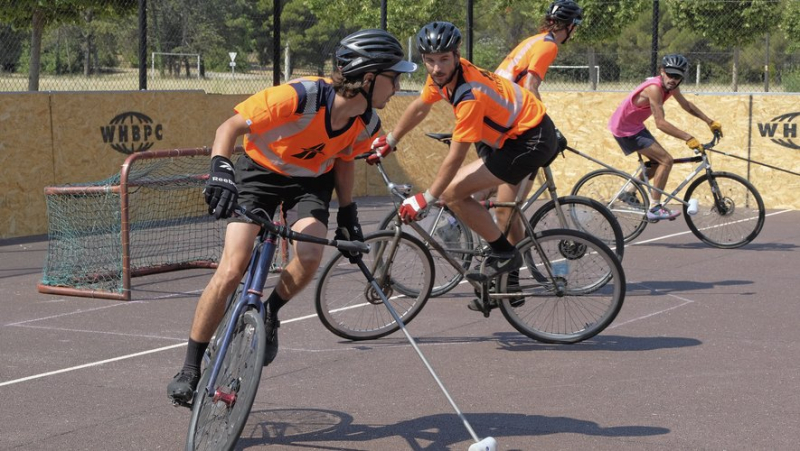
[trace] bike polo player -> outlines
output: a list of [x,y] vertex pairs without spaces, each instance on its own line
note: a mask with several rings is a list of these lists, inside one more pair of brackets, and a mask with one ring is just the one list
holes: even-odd
[[[609,120],[608,127],[626,156],[636,151],[649,159],[650,163],[647,174],[655,187],[663,191],[665,187],[674,162],[673,158],[656,140],[644,125],[644,121],[652,115],[659,130],[678,139],[684,140],[689,148],[697,150],[703,149],[701,143],[694,137],[666,120],[663,105],[669,98],[674,97],[686,112],[706,122],[712,132],[722,134],[722,124],[709,118],[696,106],[684,97],[679,88],[687,73],[690,62],[681,54],[670,54],[663,57],[659,70],[659,75],[647,79],[630,93],[618,107]],[[651,202],[647,212],[647,220],[675,219],[681,212],[666,209],[661,203],[661,191],[651,190]],[[623,192],[620,199],[637,208],[641,208],[633,193]]]
[[[382,109],[399,88],[400,75],[415,71],[417,66],[405,60],[402,46],[395,37],[383,30],[368,29],[356,32],[342,39],[336,53],[337,68],[331,78],[308,77],[265,89],[235,106],[236,113],[217,129],[213,145],[210,175],[204,191],[210,214],[220,219],[229,217],[237,202],[252,211],[262,211],[272,217],[279,204],[283,204],[283,212],[296,207],[298,220],[290,226],[294,231],[319,237],[327,235],[330,199],[335,188],[339,204],[336,239],[363,240],[352,192],[354,183],[354,157],[369,150],[381,127],[380,119],[373,108]],[[168,395],[177,404],[188,405],[199,380],[201,359],[224,313],[227,298],[231,296],[246,270],[259,226],[238,217],[227,226],[223,253],[218,266],[197,304],[183,367],[168,385]],[[302,290],[313,278],[323,255],[322,245],[296,241],[292,259],[281,273],[280,278],[267,300],[265,365],[271,363],[278,351],[278,310]],[[244,136],[245,154],[234,165],[230,159],[239,136]]]
[[[473,280],[484,280],[518,269],[522,263],[521,255],[502,233],[487,210],[470,195],[476,192],[504,183],[517,184],[539,168],[549,164],[556,154],[556,141],[553,123],[545,113],[544,105],[529,91],[489,71],[479,68],[460,56],[461,33],[452,23],[436,21],[422,27],[416,37],[417,48],[429,74],[420,96],[409,105],[392,131],[379,139],[376,148],[383,154],[390,152],[402,138],[428,115],[434,103],[444,100],[452,104],[456,119],[450,149],[428,190],[408,198],[402,204],[399,213],[405,222],[421,219],[431,204],[441,199],[469,227],[486,240],[491,247],[490,258],[486,261],[484,274],[472,272],[466,276]],[[481,158],[461,167],[473,142],[478,148]]]

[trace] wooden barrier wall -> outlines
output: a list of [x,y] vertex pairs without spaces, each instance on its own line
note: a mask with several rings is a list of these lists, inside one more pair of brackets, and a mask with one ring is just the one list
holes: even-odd
[[[101,181],[117,173],[128,152],[150,149],[211,146],[217,126],[233,113],[233,107],[246,96],[207,95],[201,92],[147,92],[76,93],[0,93],[0,163],[3,170],[0,180],[0,239],[47,233],[46,206],[42,189],[47,186]],[[728,153],[800,172],[800,95],[694,95],[688,97],[707,114],[722,123],[725,136],[718,149]],[[624,157],[606,128],[607,119],[627,93],[560,93],[544,92],[544,99],[550,115],[574,147],[620,169],[629,170],[635,168],[636,157]],[[450,132],[453,125],[452,109],[444,102],[439,102],[425,121],[402,141],[395,157],[387,160],[387,169],[395,181],[411,183],[422,191],[430,185],[447,151],[446,147],[424,136],[424,132]],[[715,169],[734,172],[751,180],[761,193],[768,209],[800,208],[800,202],[795,194],[800,188],[800,177],[720,155],[712,155]],[[565,158],[558,157],[552,166],[562,195],[567,194],[578,177],[600,166],[578,156],[569,153]],[[682,111],[676,101],[665,104],[667,119],[704,142],[712,136],[705,124]],[[356,196],[386,196],[386,190],[375,169],[365,164],[358,166]],[[392,128],[415,95],[397,95],[381,114],[385,129]],[[692,155],[683,142],[660,133],[651,122],[647,125],[662,145],[676,157]],[[668,189],[689,172],[688,168],[675,167]]]

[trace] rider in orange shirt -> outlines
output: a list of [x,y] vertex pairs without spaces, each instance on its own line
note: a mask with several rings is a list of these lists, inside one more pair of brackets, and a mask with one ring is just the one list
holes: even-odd
[[[539,88],[550,66],[558,54],[559,46],[567,42],[582,20],[583,11],[574,0],[556,0],[550,4],[540,27],[540,33],[526,39],[510,52],[495,71],[496,74],[514,82],[531,92],[541,101]],[[514,202],[521,185],[501,184],[497,189],[496,197],[498,202]],[[509,241],[515,244],[523,238],[523,225],[516,220],[510,227],[508,235]],[[504,225],[508,223],[511,213],[510,209],[500,208],[495,213],[498,224]],[[525,186],[522,198],[526,197],[532,186],[532,178],[527,178],[522,182]],[[566,147],[566,141],[558,131],[559,149]]]
[[[517,184],[539,168],[550,163],[556,154],[556,141],[553,123],[546,114],[544,106],[532,93],[493,73],[475,66],[465,59],[460,58],[461,32],[450,22],[433,22],[423,26],[416,37],[417,46],[428,73],[428,77],[420,97],[412,102],[389,134],[380,138],[374,147],[383,154],[390,152],[404,136],[427,116],[435,102],[444,100],[452,105],[456,120],[449,152],[429,189],[405,200],[399,212],[404,221],[414,221],[424,216],[430,204],[440,199],[472,229],[490,244],[492,252],[486,263],[487,272],[483,275],[473,272],[466,275],[473,280],[482,280],[518,269],[522,263],[521,255],[496,225],[488,211],[470,195],[476,192],[503,183]],[[462,164],[473,142],[477,147],[481,158],[463,167]]]
[[[314,77],[297,80],[263,90],[236,106],[236,113],[218,128],[213,145],[210,175],[204,191],[209,210],[217,219],[229,217],[237,203],[272,216],[280,204],[285,211],[296,207],[298,219],[291,227],[296,232],[322,237],[327,235],[330,199],[335,188],[339,203],[336,239],[363,240],[352,192],[354,181],[354,157],[369,150],[381,127],[379,117],[373,108],[382,109],[398,89],[401,74],[415,71],[416,65],[405,60],[402,46],[394,36],[382,30],[360,30],[343,39],[336,52],[337,67],[331,79]],[[259,232],[259,226],[241,218],[228,223],[222,257],[218,267],[198,301],[190,334],[184,365],[167,387],[168,395],[177,405],[190,404],[199,379],[201,359],[224,313],[227,298],[233,293],[247,268],[254,240]],[[271,363],[278,351],[278,310],[311,281],[321,261],[324,249],[321,245],[296,241],[293,257],[281,274],[274,290],[267,299],[265,365]],[[238,159],[235,165],[230,161],[237,138],[244,135],[246,154]]]

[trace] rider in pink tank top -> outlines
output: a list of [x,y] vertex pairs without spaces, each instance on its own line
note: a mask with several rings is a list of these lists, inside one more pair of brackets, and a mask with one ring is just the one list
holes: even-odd
[[641,106],[636,106],[633,101],[643,90],[649,86],[654,85],[658,86],[662,92],[664,102],[672,96],[672,91],[665,90],[660,76],[649,78],[635,89],[619,106],[609,120],[608,127],[612,134],[617,137],[623,137],[632,136],[645,129],[644,121],[650,117],[652,113],[649,102]]
[[[661,193],[666,185],[674,160],[672,156],[661,146],[645,125],[645,121],[652,116],[657,129],[661,132],[684,141],[688,147],[697,150],[703,147],[696,138],[666,120],[663,104],[673,96],[683,110],[705,122],[714,133],[721,133],[721,124],[709,118],[680,92],[680,85],[688,71],[689,62],[683,55],[671,54],[663,57],[658,76],[647,79],[625,98],[615,111],[609,121],[608,127],[625,155],[638,153],[647,158],[650,164],[646,172],[647,177],[656,189],[651,190],[648,209],[646,215],[648,220],[673,219],[681,213],[669,209],[661,204]],[[633,193],[627,191],[620,194],[619,200],[630,206],[636,205],[641,207],[649,199],[634,199]]]

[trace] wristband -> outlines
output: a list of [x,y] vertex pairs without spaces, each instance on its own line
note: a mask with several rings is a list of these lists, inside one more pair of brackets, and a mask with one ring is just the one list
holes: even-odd
[[386,136],[386,141],[389,146],[395,148],[399,144],[399,140],[395,139],[391,131]]
[[438,198],[432,195],[429,190],[426,190],[423,194],[424,200],[425,198],[426,203],[431,204],[437,201],[439,199]]

